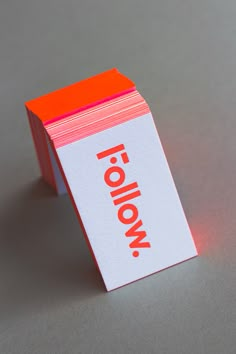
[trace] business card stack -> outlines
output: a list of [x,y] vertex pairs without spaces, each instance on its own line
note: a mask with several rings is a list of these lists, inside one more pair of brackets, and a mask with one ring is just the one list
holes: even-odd
[[26,107],[36,151],[43,178],[60,194],[68,192],[94,260],[101,274],[108,291],[119,287],[198,255],[175,187],[149,107],[137,90],[133,82],[114,68],[105,72],[27,102]]

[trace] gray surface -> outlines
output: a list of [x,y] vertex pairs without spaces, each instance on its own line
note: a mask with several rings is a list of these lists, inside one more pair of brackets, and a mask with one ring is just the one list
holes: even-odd
[[[235,284],[236,179],[236,63],[236,1],[202,0],[197,1],[165,0],[122,0],[118,1],[100,0],[46,0],[35,1],[25,0],[2,0],[0,6],[0,149],[1,177],[0,219],[0,353],[37,353],[48,354],[99,353],[236,354]],[[68,197],[56,198],[48,187],[41,181],[23,105],[24,101],[114,66],[132,78],[151,106],[173,175],[200,254],[197,258],[110,293],[105,293],[102,282],[93,265]]]

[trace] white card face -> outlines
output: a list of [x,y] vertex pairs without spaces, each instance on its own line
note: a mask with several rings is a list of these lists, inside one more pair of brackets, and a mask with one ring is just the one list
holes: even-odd
[[57,153],[90,242],[107,290],[111,290],[129,283],[173,265],[197,255],[196,249],[164,154],[151,113],[145,115],[57,149]]

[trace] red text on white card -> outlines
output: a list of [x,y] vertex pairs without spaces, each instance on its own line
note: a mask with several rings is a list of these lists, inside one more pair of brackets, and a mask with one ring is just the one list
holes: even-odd
[[[134,203],[134,199],[141,196],[141,193],[137,182],[133,182],[128,184],[125,184],[126,179],[125,164],[129,163],[129,158],[124,145],[120,144],[97,154],[98,161],[108,157],[111,165],[106,170],[104,174],[104,181],[108,187],[112,188],[110,195],[113,201],[114,206],[118,206],[117,215],[119,221],[125,225],[129,225],[129,229],[125,232],[125,236],[135,238],[130,242],[129,247],[134,250],[132,254],[134,257],[138,257],[140,249],[145,248],[150,248],[151,246],[150,242],[146,241],[147,233],[142,229],[143,223],[139,216],[139,212],[137,207]],[[122,164],[123,166],[118,165],[117,153],[121,158]]]

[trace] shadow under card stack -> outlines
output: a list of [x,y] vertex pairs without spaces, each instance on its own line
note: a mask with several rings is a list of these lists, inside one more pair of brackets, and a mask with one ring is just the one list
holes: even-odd
[[68,192],[94,260],[101,274],[107,290],[109,291],[196,256],[197,252],[172,178],[149,107],[137,90],[133,82],[114,68],[105,72],[27,102],[26,107],[39,164],[43,178],[60,194]]

